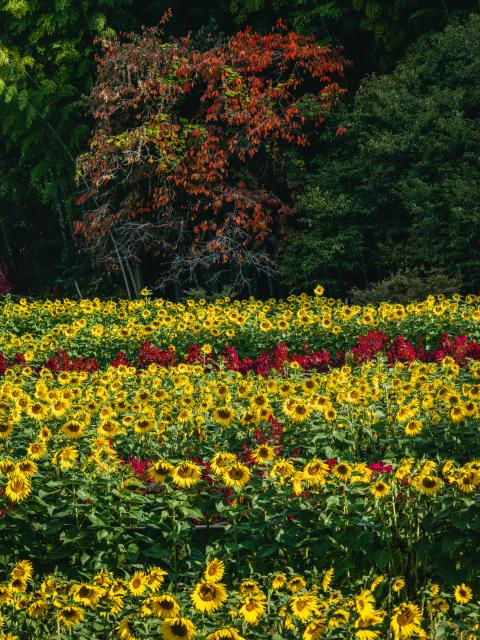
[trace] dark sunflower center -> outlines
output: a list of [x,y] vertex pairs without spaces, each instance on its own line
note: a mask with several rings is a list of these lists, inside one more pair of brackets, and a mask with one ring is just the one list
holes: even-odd
[[171,629],[173,633],[177,636],[181,638],[183,637],[187,637],[188,633],[188,630],[186,625],[182,622],[177,621],[172,625]]
[[210,585],[202,585],[199,591],[200,595],[203,600],[210,601],[214,599],[215,597],[215,588]]

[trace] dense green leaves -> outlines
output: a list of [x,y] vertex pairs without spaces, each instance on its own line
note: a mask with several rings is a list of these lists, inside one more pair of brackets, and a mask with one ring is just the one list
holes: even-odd
[[317,163],[318,169],[297,205],[304,217],[305,230],[287,249],[283,266],[285,280],[290,285],[300,289],[320,279],[331,284],[333,290],[342,291],[349,285],[364,286],[401,267],[441,267],[448,273],[461,276],[470,290],[479,285],[480,263],[475,249],[480,228],[478,147],[480,110],[479,91],[480,17],[473,14],[466,24],[452,23],[443,33],[430,36],[416,44],[391,75],[369,77],[361,84],[351,111],[338,114],[338,124],[347,129],[342,135],[331,136],[327,153]]
[[[478,228],[478,63],[479,35],[478,12],[463,26],[469,12],[478,11],[478,0],[399,0],[237,0],[189,3],[181,0],[173,5],[173,17],[167,26],[167,35],[196,34],[199,42],[206,41],[206,33],[219,41],[247,25],[266,34],[279,16],[290,28],[302,34],[314,34],[320,42],[339,44],[353,64],[347,71],[348,95],[328,135],[310,149],[310,155],[301,164],[293,153],[288,163],[291,174],[284,198],[298,198],[298,209],[303,219],[297,239],[289,243],[280,266],[286,288],[302,289],[322,277],[334,292],[345,293],[353,284],[362,288],[401,267],[441,267],[445,273],[463,277],[467,289],[478,287],[480,268],[476,255]],[[82,245],[73,235],[73,222],[81,217],[75,201],[79,194],[74,178],[74,158],[86,150],[91,127],[82,99],[95,83],[94,36],[139,29],[142,24],[156,25],[171,4],[166,0],[150,0],[141,4],[128,0],[5,0],[0,9],[0,262],[8,265],[15,292],[58,292],[67,293],[110,292],[123,286],[123,279],[104,279],[104,265],[93,268],[81,253]],[[255,282],[256,293],[271,295],[274,284]],[[275,237],[267,249],[274,259],[283,239]],[[221,275],[214,282],[219,289],[224,283]]]

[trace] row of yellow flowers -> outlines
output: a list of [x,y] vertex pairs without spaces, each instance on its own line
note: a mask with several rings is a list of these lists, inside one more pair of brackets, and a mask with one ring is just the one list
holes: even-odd
[[313,345],[333,348],[347,342],[371,329],[382,329],[393,335],[404,335],[410,339],[435,339],[443,330],[459,335],[466,333],[475,338],[479,338],[480,296],[454,296],[448,299],[440,295],[407,305],[383,303],[377,307],[349,305],[339,300],[323,297],[323,287],[317,287],[315,295],[291,296],[285,300],[232,300],[228,297],[209,302],[204,300],[175,303],[147,296],[135,301],[68,300],[16,301],[5,299],[0,305],[3,329],[0,333],[0,351],[10,356],[21,350],[29,362],[40,363],[60,348],[86,356],[110,352],[116,346],[121,350],[146,339],[162,346],[172,345],[181,348],[193,343],[212,343],[218,347],[227,343],[239,345],[242,351],[254,352],[263,347],[283,341],[298,347],[307,339]]
[[453,460],[447,460],[440,466],[433,460],[405,459],[394,465],[369,465],[365,462],[355,463],[332,461],[330,465],[318,458],[311,459],[299,469],[297,460],[293,458],[281,458],[275,455],[274,448],[263,443],[253,450],[251,463],[241,462],[236,454],[228,452],[217,452],[204,466],[188,460],[173,463],[166,460],[158,460],[150,464],[143,474],[135,473],[134,467],[120,463],[115,452],[106,439],[98,439],[89,455],[82,456],[76,447],[68,446],[55,452],[52,457],[47,458],[47,445],[39,441],[29,446],[29,457],[18,460],[7,458],[0,459],[0,487],[7,499],[13,502],[23,502],[31,493],[36,474],[41,475],[40,486],[45,481],[45,477],[59,470],[89,475],[93,479],[99,475],[120,474],[121,479],[111,486],[117,490],[141,491],[154,486],[168,486],[169,479],[179,489],[207,490],[212,483],[239,491],[251,485],[257,490],[266,490],[272,487],[290,487],[293,495],[300,496],[304,491],[324,493],[324,488],[351,485],[366,496],[370,494],[377,499],[386,497],[393,489],[403,491],[410,487],[422,494],[433,496],[443,491],[471,494],[480,484],[480,460],[474,460],[458,466]]
[[[354,591],[336,587],[333,567],[321,573],[306,575],[279,573],[252,577],[241,580],[235,579],[235,567],[226,567],[222,560],[213,557],[206,565],[196,584],[186,581],[168,584],[166,571],[155,566],[116,576],[102,569],[88,580],[69,580],[60,574],[48,575],[34,582],[32,562],[20,561],[11,568],[6,580],[0,586],[0,638],[16,639],[15,629],[32,634],[28,638],[45,638],[56,631],[56,638],[69,637],[69,630],[91,632],[90,638],[117,638],[125,640],[159,637],[169,640],[204,638],[208,640],[244,640],[248,638],[302,638],[308,640],[343,637],[358,640],[425,638],[437,638],[441,630],[448,632],[440,637],[473,639],[478,637],[480,614],[478,596],[468,584],[460,583],[444,591],[437,583],[427,583],[416,594],[416,602],[405,600],[406,582],[402,576],[373,575],[359,580]],[[227,586],[226,580],[234,584],[233,588]]]
[[307,375],[292,368],[287,377],[275,373],[266,378],[225,370],[207,373],[199,365],[183,365],[169,370],[153,365],[139,373],[129,367],[111,367],[104,372],[86,373],[61,372],[56,378],[47,368],[38,374],[22,369],[8,372],[0,386],[0,440],[14,439],[16,448],[27,436],[44,442],[53,437],[62,440],[81,440],[85,438],[104,437],[121,441],[142,436],[168,447],[170,442],[190,440],[211,443],[215,448],[230,434],[249,434],[255,427],[267,425],[271,415],[281,421],[286,436],[295,447],[303,444],[299,431],[309,439],[317,433],[331,434],[342,430],[356,436],[369,429],[372,438],[385,437],[409,438],[459,429],[470,431],[478,426],[480,389],[480,363],[474,362],[462,370],[448,358],[441,365],[420,363],[396,364],[392,369],[381,363],[371,363],[355,369],[345,366],[325,374]]

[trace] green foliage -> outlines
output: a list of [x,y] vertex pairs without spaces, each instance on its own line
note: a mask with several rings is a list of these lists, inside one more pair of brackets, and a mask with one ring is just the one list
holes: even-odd
[[407,269],[393,274],[379,282],[371,284],[367,289],[361,290],[355,287],[350,291],[349,302],[356,305],[379,304],[385,301],[395,303],[408,304],[414,300],[423,300],[430,295],[442,294],[448,297],[462,290],[462,282],[458,277],[446,275],[436,268],[425,271],[418,269]]
[[[0,40],[0,132],[3,140],[2,161],[0,165],[0,218],[6,231],[2,248],[6,255],[12,253],[11,266],[16,273],[16,281],[36,290],[54,286],[55,278],[68,279],[71,271],[81,278],[87,266],[82,263],[79,268],[73,243],[71,223],[75,213],[74,157],[84,148],[90,127],[82,105],[82,95],[91,87],[94,70],[94,36],[106,33],[112,26],[125,28],[136,24],[124,10],[131,0],[81,0],[57,0],[53,3],[42,0],[8,0],[0,10],[2,29]],[[28,246],[24,249],[25,233],[30,236]]]
[[[407,267],[439,267],[447,273],[461,277],[469,289],[477,287],[480,279],[480,260],[476,249],[480,226],[480,180],[477,151],[480,141],[480,15],[473,14],[466,23],[452,23],[443,33],[429,36],[418,42],[391,75],[369,77],[362,83],[350,112],[345,110],[337,115],[337,123],[347,128],[344,134],[335,136],[332,127],[326,140],[327,149],[298,204],[305,228],[285,252],[282,267],[283,276],[288,285],[298,289],[316,281],[328,281],[337,292],[353,286],[367,286],[370,281],[380,280],[390,272]],[[302,257],[300,268],[295,257]]]
[[[343,293],[354,285],[363,287],[402,267],[439,266],[446,272],[462,276],[467,287],[477,287],[480,276],[475,237],[478,226],[478,174],[475,163],[478,140],[478,20],[474,16],[464,28],[454,21],[479,8],[478,0],[285,0],[178,0],[173,7],[173,17],[166,27],[168,34],[184,35],[190,31],[199,43],[235,32],[246,25],[266,33],[278,17],[299,33],[316,35],[317,40],[342,45],[353,64],[347,71],[347,84],[355,103],[338,113],[336,124],[348,126],[344,135],[335,136],[336,126],[331,127],[319,146],[311,148],[311,158],[318,157],[315,173],[307,177],[292,153],[287,198],[305,190],[296,204],[304,220],[280,265],[285,284],[299,290],[323,277],[333,293]],[[85,151],[92,124],[86,116],[82,97],[91,91],[95,70],[93,38],[97,35],[140,28],[140,24],[156,25],[172,3],[167,0],[151,0],[141,3],[124,0],[5,0],[0,6],[0,139],[0,256],[8,263],[16,291],[35,293],[58,290],[75,296],[77,281],[83,293],[101,284],[105,292],[121,282],[107,282],[102,267],[95,269],[79,252],[73,237],[73,222],[78,216],[73,158]],[[392,71],[411,43],[410,52],[390,75],[365,78],[366,74]],[[301,109],[308,111],[307,99]]]

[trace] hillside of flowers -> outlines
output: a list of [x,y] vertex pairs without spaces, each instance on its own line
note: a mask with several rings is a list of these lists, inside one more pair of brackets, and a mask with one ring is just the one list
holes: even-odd
[[455,639],[480,638],[480,296],[432,297],[406,305],[352,306],[326,296],[319,285],[314,293],[281,300],[191,300],[176,304],[144,294],[139,300],[19,300],[6,296],[0,303],[0,640],[118,639],[123,640],[317,640],[325,638],[352,640]]

